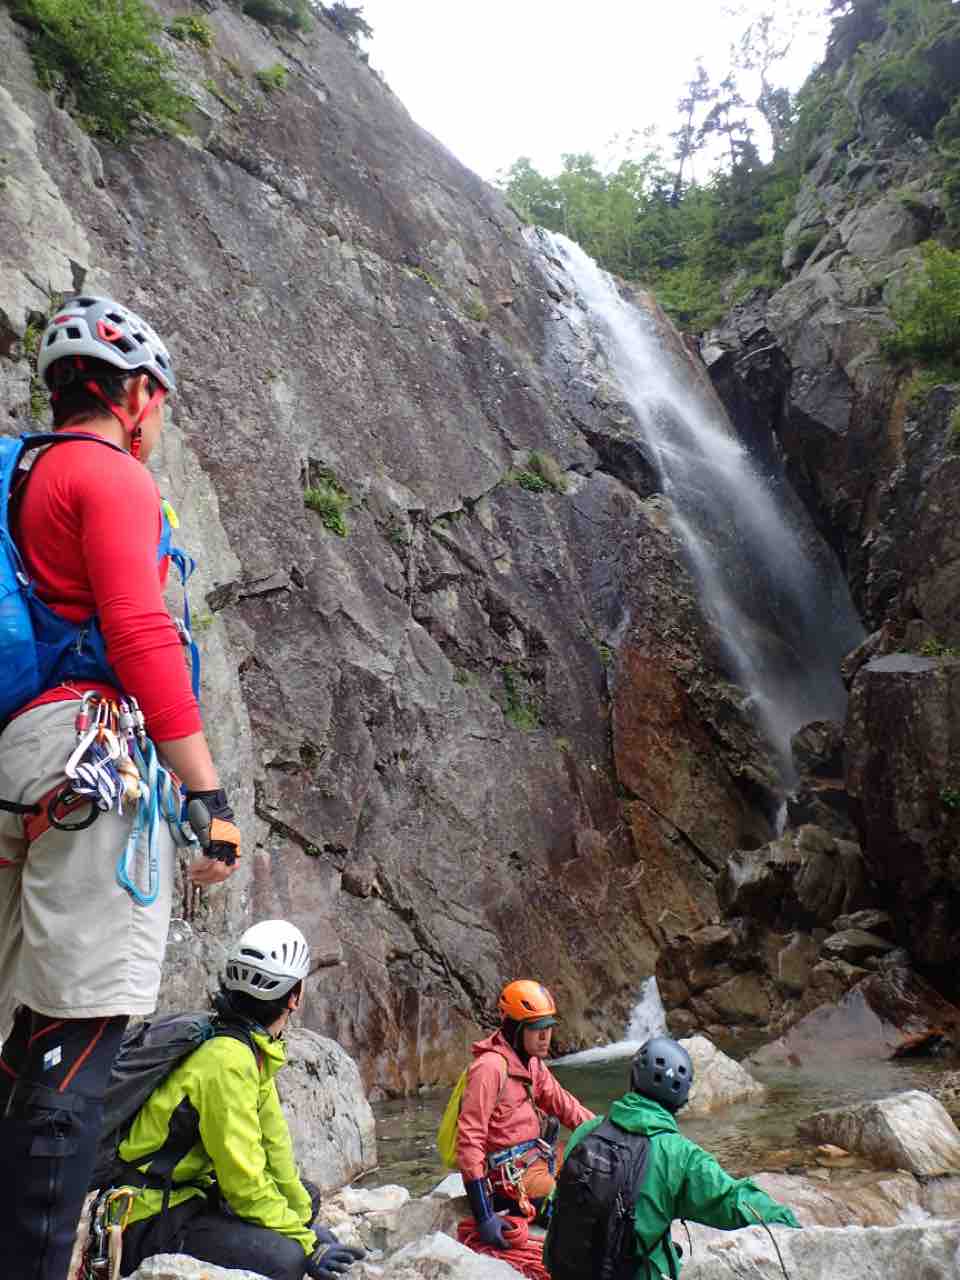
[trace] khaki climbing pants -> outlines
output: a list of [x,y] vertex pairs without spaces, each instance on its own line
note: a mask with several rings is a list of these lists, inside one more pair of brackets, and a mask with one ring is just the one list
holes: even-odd
[[[22,816],[0,811],[0,1040],[8,1035],[18,1004],[52,1017],[79,1019],[149,1013],[155,1008],[171,909],[175,848],[167,825],[159,824],[160,891],[154,904],[139,907],[116,880],[116,867],[133,825],[133,814],[101,813],[88,829],[67,833],[51,826],[28,845]],[[36,803],[64,779],[64,766],[75,743],[75,700],[42,705],[15,718],[0,735],[0,798],[24,804]],[[147,885],[146,838],[140,839],[133,860],[133,879],[139,885]]]

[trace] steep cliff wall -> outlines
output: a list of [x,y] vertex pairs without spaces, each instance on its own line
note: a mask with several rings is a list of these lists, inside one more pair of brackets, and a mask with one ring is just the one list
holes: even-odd
[[[299,922],[329,966],[310,982],[306,1020],[357,1056],[371,1085],[392,1091],[451,1076],[504,978],[535,972],[558,989],[570,1046],[617,1033],[667,934],[704,924],[717,911],[712,881],[728,850],[769,837],[765,764],[700,621],[687,578],[618,401],[586,336],[571,331],[516,218],[498,197],[413,123],[392,93],[331,29],[277,37],[224,3],[208,9],[212,49],[169,43],[196,106],[188,136],[142,136],[125,150],[94,143],[36,82],[23,31],[0,9],[0,159],[0,402],[9,431],[31,426],[30,338],[57,295],[75,288],[109,291],[146,313],[174,348],[182,388],[156,470],[202,563],[192,588],[206,664],[204,712],[248,841],[244,869],[223,892],[185,894],[172,934],[166,1003],[195,1001],[220,962],[223,937],[254,915],[284,914]],[[328,483],[350,498],[341,538],[304,501],[304,490]],[[266,94],[254,74],[279,62],[290,72],[286,90]],[[160,3],[165,19],[188,6]]]

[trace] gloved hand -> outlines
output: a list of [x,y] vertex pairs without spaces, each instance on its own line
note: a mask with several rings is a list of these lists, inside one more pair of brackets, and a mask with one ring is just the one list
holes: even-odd
[[316,1244],[325,1246],[336,1245],[340,1243],[336,1236],[329,1230],[320,1226],[313,1226],[313,1230],[316,1237]]
[[187,791],[187,817],[206,857],[232,868],[240,857],[240,833],[233,820],[234,815],[223,789],[209,791]]
[[495,1212],[491,1217],[477,1223],[477,1232],[482,1243],[486,1246],[505,1250],[511,1247],[505,1234],[506,1222]]
[[306,1275],[313,1280],[336,1280],[350,1268],[352,1264],[365,1256],[364,1250],[338,1244],[331,1246],[321,1244],[306,1263]]
[[482,1243],[487,1246],[499,1249],[509,1248],[504,1232],[505,1223],[502,1218],[495,1214],[486,1178],[465,1181],[465,1190],[476,1222],[478,1234]]

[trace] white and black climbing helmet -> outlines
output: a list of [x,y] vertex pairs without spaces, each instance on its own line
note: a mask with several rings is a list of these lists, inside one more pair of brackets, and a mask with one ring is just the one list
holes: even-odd
[[153,328],[133,311],[106,297],[81,294],[64,302],[43,333],[37,355],[37,374],[48,382],[47,373],[51,365],[64,358],[77,356],[101,360],[127,373],[149,373],[168,393],[177,390],[170,353]]
[[310,962],[309,947],[301,931],[287,920],[260,921],[246,930],[228,954],[224,982],[226,990],[240,992],[261,1000],[273,1000],[284,996],[308,975]]

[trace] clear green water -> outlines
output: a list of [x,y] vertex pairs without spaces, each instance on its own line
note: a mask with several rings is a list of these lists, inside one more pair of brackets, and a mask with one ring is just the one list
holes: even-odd
[[[753,1074],[768,1086],[768,1093],[761,1103],[740,1104],[723,1108],[713,1115],[687,1121],[680,1116],[681,1131],[710,1151],[735,1175],[813,1164],[812,1150],[797,1140],[796,1123],[817,1110],[931,1085],[951,1065],[932,1061],[906,1061],[900,1062],[826,1062],[818,1068],[753,1068]],[[414,1195],[423,1194],[446,1175],[433,1144],[449,1091],[444,1089],[408,1099],[388,1101],[373,1105],[377,1120],[380,1166],[363,1179],[369,1187],[393,1183],[406,1186]],[[595,1112],[602,1112],[626,1087],[630,1058],[553,1068],[561,1083]]]

